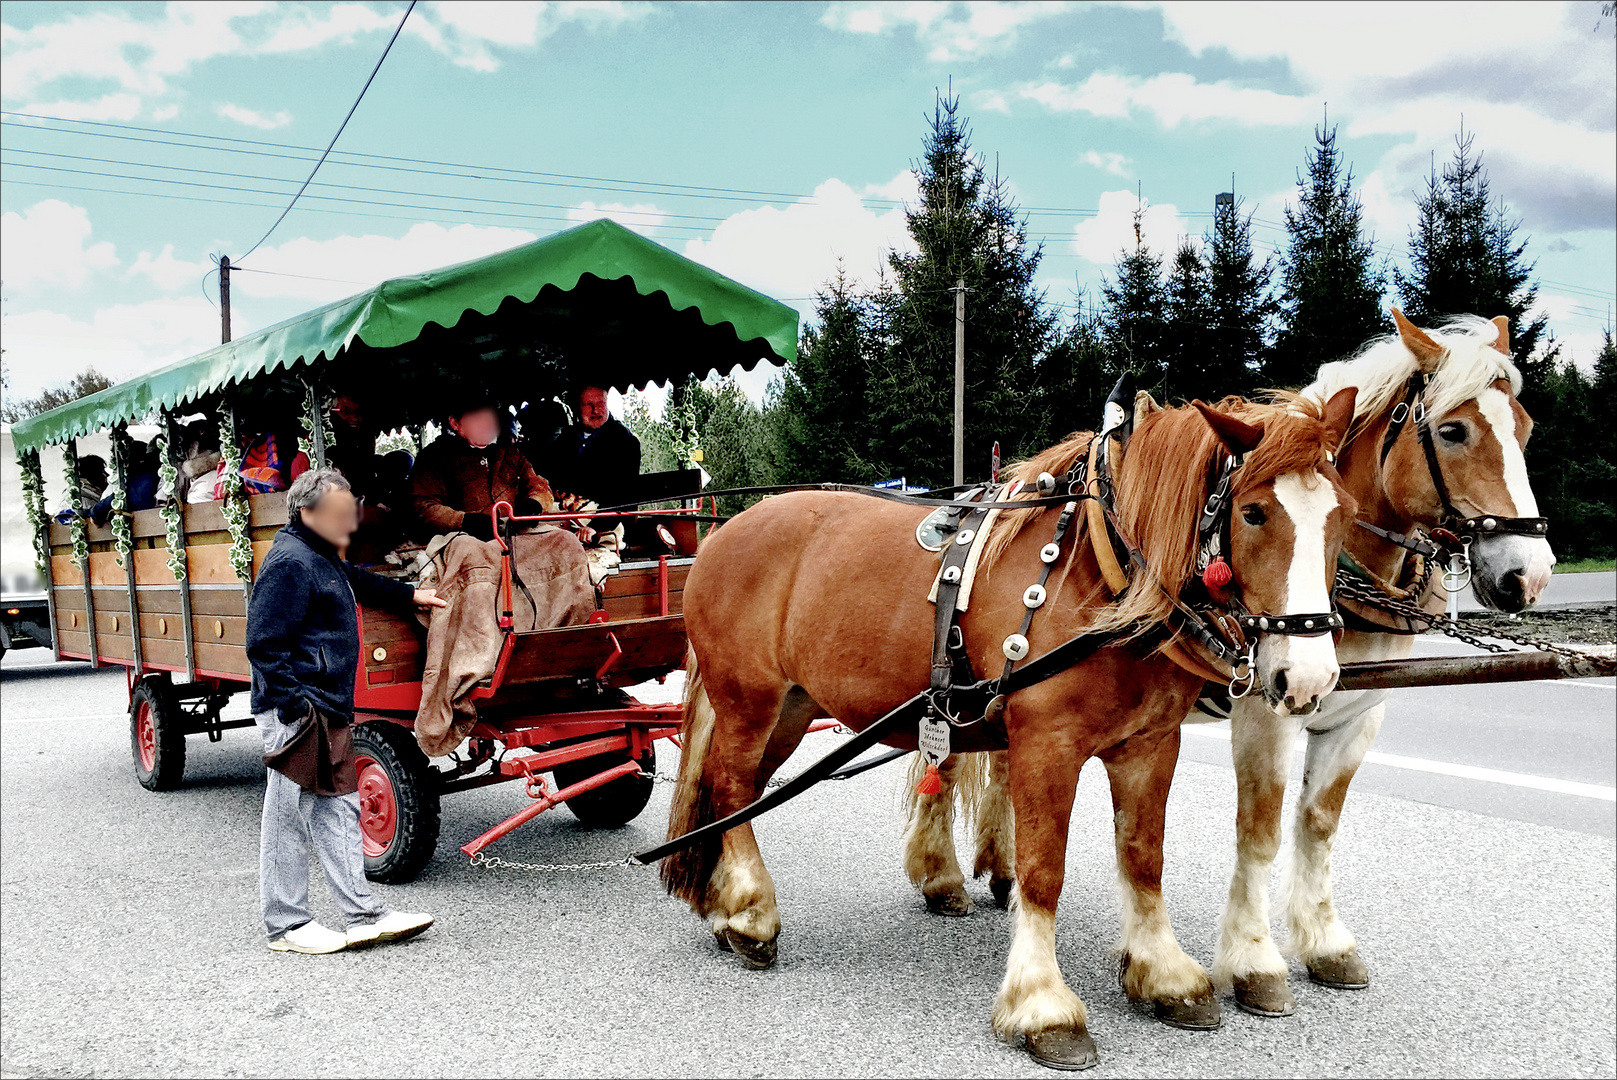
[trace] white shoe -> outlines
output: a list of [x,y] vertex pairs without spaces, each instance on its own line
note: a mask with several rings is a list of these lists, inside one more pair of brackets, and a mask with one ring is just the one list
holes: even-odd
[[350,925],[347,930],[346,945],[350,948],[363,948],[376,944],[400,941],[416,936],[433,925],[434,920],[431,915],[422,913],[390,912],[374,923]]
[[326,954],[344,950],[349,944],[349,939],[313,920],[289,931],[269,944],[270,950],[307,954]]

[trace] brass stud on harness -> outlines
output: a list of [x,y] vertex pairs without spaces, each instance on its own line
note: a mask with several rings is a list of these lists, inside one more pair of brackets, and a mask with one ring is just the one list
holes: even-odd
[[1269,619],[1260,617],[1258,621],[1259,628],[1265,630],[1269,629]]
[[1004,640],[1002,650],[1007,659],[1014,661],[1019,661],[1027,656],[1029,649],[1029,643],[1025,636],[1019,633],[1013,633]]
[[1056,488],[1056,481],[1052,474],[1045,472],[1040,472],[1035,481],[1038,493],[1042,496],[1047,497],[1053,494]]
[[1484,530],[1491,531],[1497,527],[1497,520],[1491,517],[1483,518],[1482,526]]
[[1040,557],[1042,562],[1046,564],[1052,564],[1060,555],[1060,547],[1054,543],[1046,544],[1041,550]]
[[976,534],[975,530],[967,529],[960,532],[957,536],[955,541],[958,545],[965,546],[970,544],[975,538]]
[[951,565],[942,570],[941,578],[944,582],[952,584],[960,580],[961,574],[960,567]]
[[1038,609],[1046,600],[1046,589],[1041,585],[1036,583],[1029,586],[1025,591],[1022,598],[1025,607],[1032,609]]

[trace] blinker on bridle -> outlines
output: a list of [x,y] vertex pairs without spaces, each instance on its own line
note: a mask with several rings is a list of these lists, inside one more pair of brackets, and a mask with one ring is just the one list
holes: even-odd
[[1452,593],[1464,588],[1470,578],[1469,546],[1477,540],[1497,535],[1547,536],[1548,522],[1546,517],[1512,517],[1488,514],[1466,517],[1454,506],[1437,454],[1424,398],[1426,375],[1418,369],[1409,378],[1403,400],[1395,407],[1381,446],[1380,460],[1383,470],[1392,449],[1405,426],[1413,419],[1430,477],[1441,506],[1441,516],[1431,535],[1436,544],[1420,541],[1376,526],[1361,519],[1356,520],[1359,526],[1396,545],[1426,557],[1447,553],[1449,561],[1444,573],[1444,586]]

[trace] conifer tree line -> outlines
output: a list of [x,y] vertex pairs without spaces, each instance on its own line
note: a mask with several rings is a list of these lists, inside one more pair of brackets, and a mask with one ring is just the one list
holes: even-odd
[[628,418],[646,445],[646,469],[676,467],[683,447],[699,446],[716,487],[828,481],[866,483],[903,476],[913,486],[943,486],[951,483],[955,283],[963,279],[967,292],[965,453],[967,481],[986,479],[995,441],[1009,462],[1097,423],[1105,397],[1121,372],[1165,403],[1307,385],[1322,363],[1342,358],[1392,328],[1387,309],[1396,303],[1417,325],[1433,326],[1458,313],[1511,318],[1513,351],[1525,377],[1521,401],[1537,423],[1528,455],[1530,477],[1560,558],[1610,558],[1617,550],[1617,455],[1613,424],[1617,353],[1609,329],[1592,377],[1564,360],[1543,315],[1528,318],[1538,299],[1527,238],[1493,190],[1475,138],[1461,129],[1450,160],[1432,169],[1421,192],[1403,266],[1378,256],[1335,126],[1318,126],[1297,178],[1296,204],[1285,211],[1285,250],[1261,259],[1253,250],[1250,213],[1239,199],[1220,200],[1207,235],[1158,251],[1145,242],[1137,215],[1134,242],[1119,253],[1098,297],[1057,304],[1033,284],[1044,252],[1011,199],[1005,180],[973,149],[970,124],[951,96],[936,102],[915,167],[920,196],[905,212],[915,251],[891,251],[875,284],[860,288],[841,271],[824,285],[799,344],[798,358],[757,407],[729,380],[676,387],[659,418],[637,403]]

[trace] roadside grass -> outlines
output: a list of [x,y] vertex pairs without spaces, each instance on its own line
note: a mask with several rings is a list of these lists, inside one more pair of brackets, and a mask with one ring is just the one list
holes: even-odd
[[1557,563],[1554,569],[1554,573],[1585,573],[1617,570],[1617,560],[1610,558],[1593,558],[1591,559],[1564,560]]

